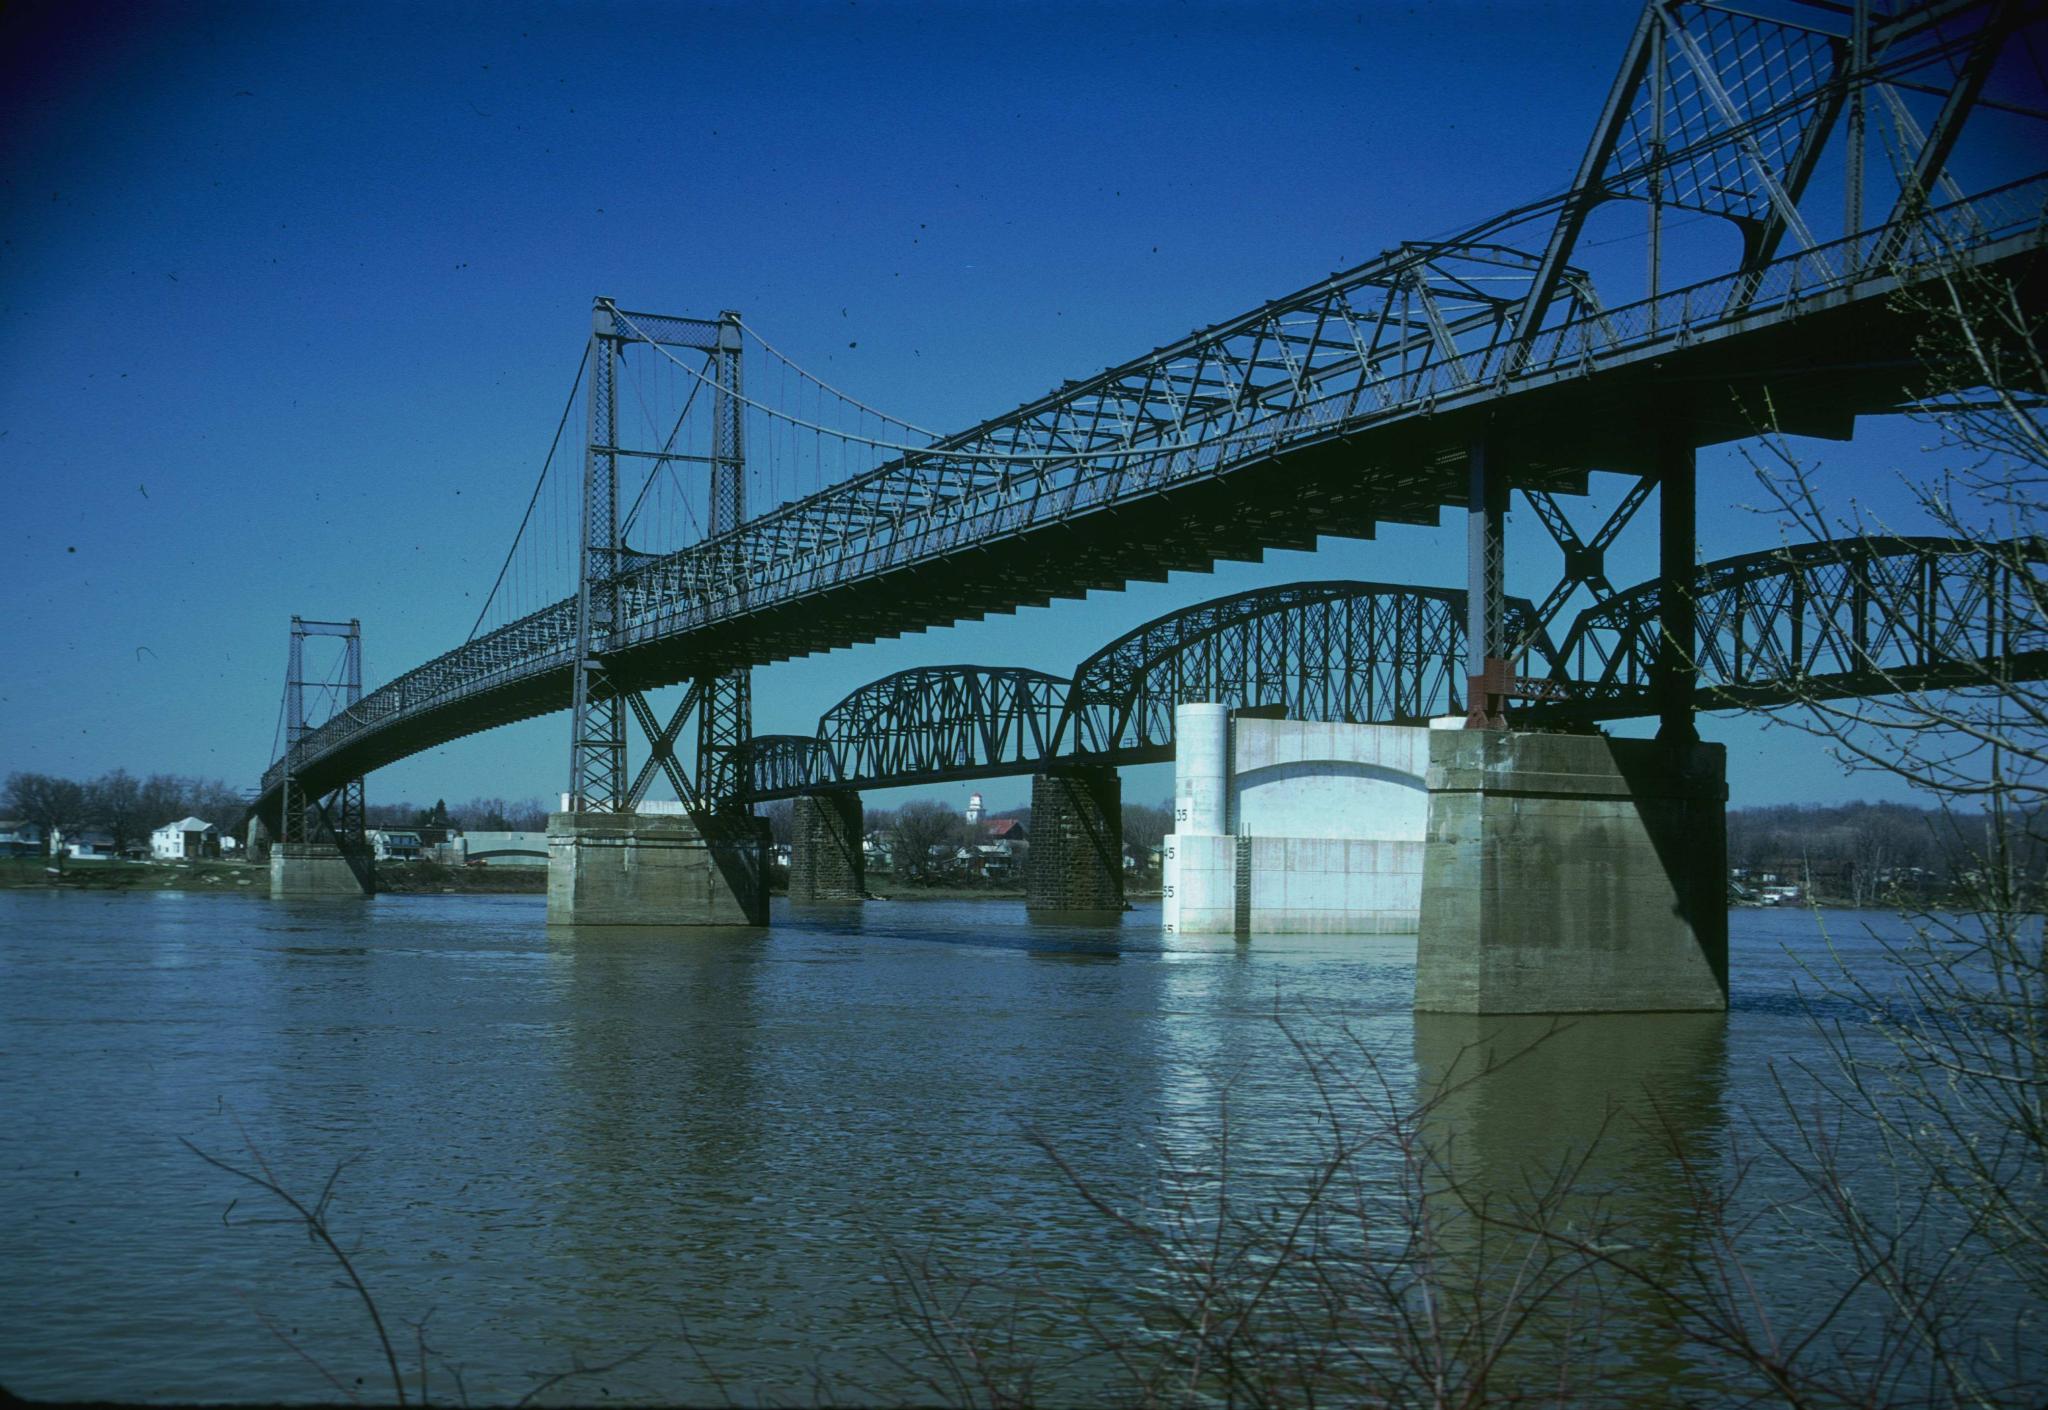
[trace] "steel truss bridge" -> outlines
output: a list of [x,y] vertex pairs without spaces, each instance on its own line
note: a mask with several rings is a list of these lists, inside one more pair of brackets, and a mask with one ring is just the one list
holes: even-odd
[[[1466,511],[1468,584],[1463,594],[1307,585],[1287,609],[1245,617],[1243,632],[1298,632],[1310,659],[1315,638],[1395,652],[1370,664],[1261,677],[1290,707],[1406,718],[1471,693],[1470,708],[1495,718],[1526,690],[1508,663],[1535,653],[1558,690],[1513,708],[1597,718],[1654,709],[1682,732],[1696,700],[1758,703],[1791,668],[1879,686],[1852,628],[1807,613],[1829,570],[1720,564],[1692,592],[1695,448],[1776,430],[1845,439],[1858,416],[1898,411],[1929,390],[1914,297],[1959,279],[2009,279],[2032,316],[2043,307],[2048,178],[2036,159],[2047,102],[2013,100],[1993,81],[2038,45],[2042,5],[2011,0],[1648,0],[1578,167],[1561,193],[1485,219],[1446,239],[1410,243],[834,483],[755,513],[744,500],[742,416],[778,412],[742,386],[738,315],[701,319],[631,312],[599,299],[591,335],[577,590],[402,674],[298,735],[266,773],[256,810],[289,837],[314,815],[286,799],[338,799],[368,771],[454,738],[564,708],[572,710],[571,806],[598,811],[634,808],[657,776],[706,811],[789,790],[802,750],[855,778],[932,776],[943,757],[1015,760],[1038,748],[1136,758],[1161,746],[1162,670],[1225,671],[1201,653],[1264,648],[1221,627],[1169,649],[1142,635],[1068,681],[1017,672],[925,671],[841,702],[810,746],[751,740],[750,667],[1264,553]],[[715,430],[701,456],[629,444],[618,395],[627,358],[679,360],[701,356]],[[670,552],[636,552],[621,527],[621,466],[700,462],[711,506],[696,540]],[[1510,604],[1504,592],[1503,512],[1513,492],[1533,505],[1564,553],[1564,578],[1540,604]],[[1603,553],[1656,487],[1661,578],[1623,595],[1604,578]],[[1599,532],[1582,538],[1556,496],[1582,493],[1591,469],[1635,474],[1639,484]],[[1737,234],[1717,255],[1666,230],[1705,216]],[[1595,599],[1551,652],[1547,631],[1574,595]],[[664,721],[644,693],[684,682],[684,705]],[[649,741],[638,772],[627,770],[628,717]]]
[[[1165,615],[1106,645],[1065,678],[1032,669],[963,665],[912,669],[866,684],[824,713],[814,736],[757,735],[742,750],[745,796],[756,802],[837,788],[878,788],[1036,772],[1064,765],[1128,766],[1173,758],[1175,705],[1207,701],[1308,721],[1408,724],[1465,712],[1466,604],[1464,591],[1357,582],[1309,582],[1245,592]],[[2037,540],[1973,543],[1937,538],[1877,538],[1815,543],[1703,565],[1694,594],[1700,625],[1698,704],[1703,709],[1752,708],[2048,678],[2048,544]],[[1582,612],[1559,647],[1539,632],[1530,651],[1544,689],[1528,712],[1534,722],[1574,725],[1655,713],[1651,682],[1661,617],[1654,581]],[[1531,622],[1532,603],[1509,599],[1511,624]]]

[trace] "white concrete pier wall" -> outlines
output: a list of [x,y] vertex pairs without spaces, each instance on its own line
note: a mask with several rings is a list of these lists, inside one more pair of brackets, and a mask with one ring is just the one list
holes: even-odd
[[1338,724],[1230,717],[1225,706],[1189,703],[1176,708],[1176,831],[1165,840],[1163,924],[1181,933],[1412,933],[1418,928],[1428,803],[1429,729],[1422,727]]

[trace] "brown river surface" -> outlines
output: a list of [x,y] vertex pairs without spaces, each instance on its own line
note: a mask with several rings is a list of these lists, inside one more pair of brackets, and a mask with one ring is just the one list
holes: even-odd
[[[0,894],[0,1385],[19,1396],[135,1400],[334,1400],[339,1387],[388,1401],[391,1379],[361,1306],[281,1205],[181,1145],[268,1169],[310,1203],[338,1165],[330,1219],[381,1307],[417,1394],[416,1322],[425,1317],[431,1399],[516,1400],[539,1374],[641,1354],[615,1370],[559,1385],[543,1399],[793,1402],[939,1399],[903,1303],[905,1264],[943,1268],[942,1294],[985,1280],[961,1316],[979,1326],[1016,1314],[1043,1400],[1063,1404],[1129,1388],[1101,1339],[1157,1335],[1161,1257],[1082,1199],[1034,1134],[1115,1210],[1155,1211],[1192,1192],[1207,1209],[1225,1132],[1234,1199],[1279,1205],[1331,1147],[1324,1102],[1335,1073],[1402,1107],[1488,1035],[1515,1042],[1545,1025],[1414,1016],[1412,937],[1256,937],[1249,943],[1160,935],[1156,905],[1108,926],[1031,924],[1017,902],[893,904],[777,915],[768,932],[549,932],[538,896],[406,896],[330,905],[195,894]],[[1466,1191],[1511,1193],[1560,1156],[1595,1148],[1585,1170],[1638,1231],[1680,1261],[1704,1246],[1700,1210],[1681,1193],[1680,1160],[1722,1170],[1799,1125],[1773,1082],[1801,1062],[1825,1064],[1812,1011],[1794,994],[1802,962],[1827,959],[1810,912],[1735,911],[1730,1014],[1591,1018],[1445,1101],[1431,1120]],[[1744,1186],[1747,1253],[1762,1301],[1797,1320],[1840,1267],[1785,1175],[1761,1168]],[[1624,1309],[1588,1333],[1579,1376],[1716,1401],[1712,1370]],[[1399,1153],[1382,1140],[1355,1157],[1364,1185],[1400,1189]],[[1850,963],[1876,963],[1864,926],[1898,922],[1853,914],[1831,922]]]

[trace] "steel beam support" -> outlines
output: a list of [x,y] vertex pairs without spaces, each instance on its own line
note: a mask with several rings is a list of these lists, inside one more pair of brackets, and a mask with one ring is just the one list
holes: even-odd
[[[740,749],[751,733],[751,670],[746,666],[699,677],[697,786],[702,804],[715,810],[744,810]],[[744,453],[740,314],[726,310],[720,316],[715,356],[714,437],[710,490],[710,534],[714,540],[733,532],[745,522]]]
[[1652,688],[1659,718],[1658,740],[1676,745],[1695,745],[1699,740],[1693,713],[1698,679],[1695,585],[1697,579],[1695,446],[1689,410],[1681,404],[1671,408],[1658,431],[1656,453],[1659,488],[1659,636]]
[[617,619],[617,575],[621,545],[618,521],[617,386],[623,343],[609,299],[598,299],[593,317],[587,409],[588,417],[576,611],[576,638],[572,693],[572,731],[569,812],[614,812],[627,805],[625,718],[619,694],[607,674],[602,658]]
[[1523,495],[1564,556],[1564,572],[1542,603],[1537,606],[1524,638],[1513,645],[1516,656],[1545,631],[1580,584],[1584,584],[1598,602],[1613,596],[1616,590],[1605,574],[1605,553],[1633,517],[1654,486],[1654,477],[1641,477],[1629,489],[1590,542],[1582,540],[1563,509],[1549,492],[1524,488]]
[[1509,488],[1499,452],[1490,434],[1473,441],[1468,452],[1467,545],[1467,728],[1505,728],[1504,701],[1513,677],[1506,656],[1504,527]]

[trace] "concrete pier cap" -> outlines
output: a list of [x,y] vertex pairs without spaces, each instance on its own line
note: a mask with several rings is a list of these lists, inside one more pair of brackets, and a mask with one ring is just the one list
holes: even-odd
[[1488,730],[1435,732],[1430,736],[1429,811],[1417,969],[1417,1010],[1466,1014],[1722,1011],[1728,1003],[1724,746],[1711,744]]

